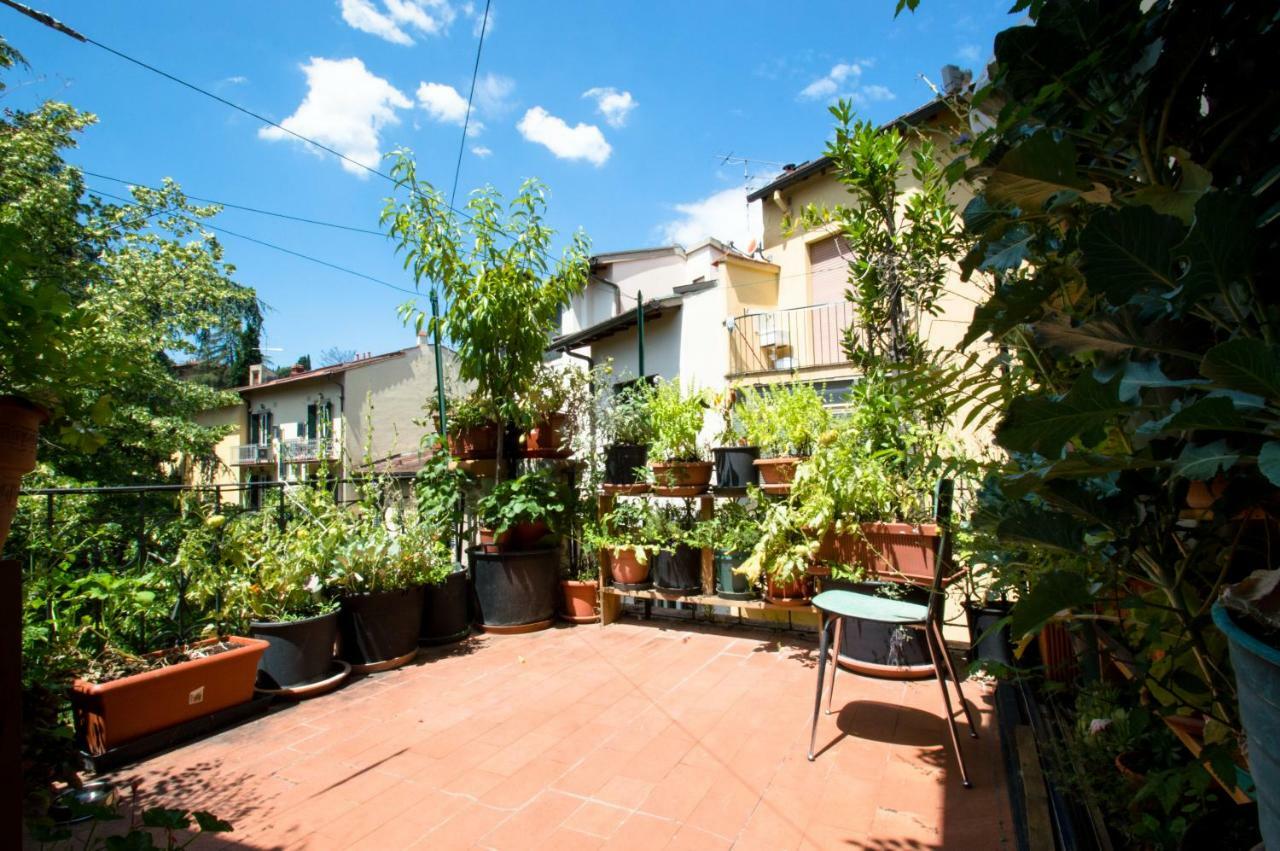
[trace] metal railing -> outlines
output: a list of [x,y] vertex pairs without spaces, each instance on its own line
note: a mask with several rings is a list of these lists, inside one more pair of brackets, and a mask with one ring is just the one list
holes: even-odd
[[238,447],[236,463],[241,465],[260,464],[270,463],[274,460],[270,444],[243,444]]
[[730,338],[729,377],[772,372],[787,372],[814,367],[837,366],[849,363],[845,348],[846,339],[856,320],[854,306],[847,302],[806,306],[770,312],[748,313],[735,317]]
[[336,442],[330,437],[313,439],[301,438],[280,441],[279,450],[281,460],[286,463],[309,461],[316,461],[324,459],[332,460],[338,458]]

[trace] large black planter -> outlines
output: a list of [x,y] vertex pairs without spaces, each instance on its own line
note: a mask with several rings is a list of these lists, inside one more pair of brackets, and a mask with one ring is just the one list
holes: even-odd
[[661,550],[653,556],[651,568],[651,578],[655,586],[661,590],[685,594],[698,593],[701,589],[701,551],[681,543],[672,550]]
[[471,562],[478,619],[484,630],[492,632],[527,632],[550,627],[554,622],[559,592],[558,581],[559,550],[555,548],[525,551],[490,553],[474,548],[468,550]]
[[437,645],[451,643],[467,637],[470,632],[467,593],[467,570],[459,563],[451,574],[440,585],[429,585],[425,587],[419,643],[425,645]]
[[[843,635],[839,653],[841,664],[862,674],[901,678],[912,678],[932,676],[934,672],[924,636],[919,630],[855,618],[845,617],[843,621]],[[929,589],[903,583],[877,582],[846,582],[838,580],[824,580],[823,589],[845,589],[867,594],[884,595],[891,590],[897,598],[924,604],[928,601]]]
[[645,481],[637,471],[647,467],[648,449],[647,445],[623,444],[612,444],[606,448],[605,461],[605,484],[634,484]]
[[258,687],[266,689],[291,689],[330,677],[339,618],[337,611],[296,621],[280,622],[250,622],[250,637],[266,640],[268,647],[259,661],[258,670]]
[[714,561],[715,565],[716,585],[717,594],[726,599],[743,601],[755,599],[759,596],[751,586],[748,579],[733,571],[747,558],[746,554],[736,554],[717,552]]
[[341,598],[339,614],[340,658],[359,669],[406,662],[416,653],[422,616],[424,589],[422,585],[409,588],[369,594],[349,595]]
[[717,447],[712,449],[717,489],[741,489],[758,484],[758,469],[753,463],[759,456],[758,447]]

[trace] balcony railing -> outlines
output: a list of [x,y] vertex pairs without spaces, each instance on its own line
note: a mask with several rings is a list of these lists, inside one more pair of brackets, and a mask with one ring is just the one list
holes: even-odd
[[239,446],[237,450],[237,464],[242,465],[265,464],[274,461],[270,444],[245,444]]
[[280,442],[280,456],[282,461],[286,463],[293,463],[337,458],[337,444],[330,438],[309,439],[301,438],[299,439],[284,440]]
[[730,336],[730,377],[758,373],[783,372],[816,367],[838,366],[850,362],[844,351],[848,330],[856,325],[854,307],[847,302],[805,306],[786,310],[742,315],[734,318],[734,326]]

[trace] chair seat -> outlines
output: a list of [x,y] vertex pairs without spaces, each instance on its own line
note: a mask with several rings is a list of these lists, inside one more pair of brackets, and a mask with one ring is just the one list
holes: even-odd
[[849,617],[854,617],[882,623],[897,624],[925,623],[927,615],[927,605],[843,590],[826,590],[813,598],[812,604],[819,609],[832,614]]

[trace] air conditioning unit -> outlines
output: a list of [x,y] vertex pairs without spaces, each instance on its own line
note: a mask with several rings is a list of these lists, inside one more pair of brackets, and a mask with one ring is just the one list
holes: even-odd
[[789,345],[789,333],[787,329],[778,329],[768,328],[761,331],[759,337],[761,348],[773,348]]

